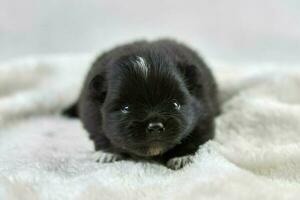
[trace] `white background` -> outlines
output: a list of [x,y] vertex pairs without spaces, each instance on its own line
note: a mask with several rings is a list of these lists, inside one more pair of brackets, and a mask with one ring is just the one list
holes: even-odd
[[263,63],[268,62],[293,65],[300,62],[300,0],[250,0],[246,1],[240,0],[205,0],[191,1],[183,0],[179,1],[169,0],[122,0],[118,1],[112,0],[25,0],[0,0],[0,61],[12,59],[24,56],[42,54],[65,53],[99,52],[115,45],[136,39],[164,37],[174,37],[191,45],[201,52],[207,60],[217,59],[223,61],[234,62]]

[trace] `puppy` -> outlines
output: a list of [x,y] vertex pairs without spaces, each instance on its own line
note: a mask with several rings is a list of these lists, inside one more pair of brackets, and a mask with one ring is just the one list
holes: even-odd
[[151,160],[163,163],[171,169],[179,169],[191,161],[191,157],[198,149],[200,145],[213,138],[214,134],[214,119],[219,111],[216,84],[211,72],[201,58],[192,50],[186,46],[171,40],[159,40],[154,42],[140,41],[118,47],[101,55],[93,64],[87,76],[78,102],[64,112],[68,116],[79,116],[95,145],[97,160],[101,162],[111,162],[122,159]]

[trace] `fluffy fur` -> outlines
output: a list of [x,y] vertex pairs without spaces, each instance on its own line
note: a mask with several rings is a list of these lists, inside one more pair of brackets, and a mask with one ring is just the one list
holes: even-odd
[[203,61],[194,51],[183,45],[171,40],[159,40],[152,42],[142,41],[120,46],[103,54],[96,60],[86,78],[78,103],[74,107],[78,110],[81,121],[95,144],[95,149],[109,153],[113,153],[126,158],[154,160],[166,163],[168,167],[176,169],[188,162],[183,161],[181,166],[168,161],[176,157],[184,157],[195,154],[200,145],[213,138],[214,132],[214,119],[219,109],[216,84],[211,72]]
[[93,144],[86,136],[86,132],[77,119],[68,119],[59,115],[62,109],[75,101],[88,68],[95,55],[62,55],[23,59],[0,64],[0,199],[9,200],[23,199],[28,200],[82,200],[139,199],[143,200],[162,199],[191,199],[220,200],[224,199],[241,200],[265,199],[269,200],[298,199],[300,195],[300,134],[300,67],[269,65],[227,65],[214,61],[214,72],[219,84],[222,106],[222,112],[216,120],[216,134],[214,139],[202,146],[193,158],[193,163],[180,170],[175,171],[153,163],[134,162],[130,160],[111,163],[95,163],[93,154],[94,150]]

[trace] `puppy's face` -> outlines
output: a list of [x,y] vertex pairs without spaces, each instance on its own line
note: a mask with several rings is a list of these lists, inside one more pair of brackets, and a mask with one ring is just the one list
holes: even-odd
[[182,138],[186,136],[187,132],[194,120],[192,109],[192,99],[182,78],[172,63],[160,59],[159,61],[143,57],[133,56],[121,60],[113,70],[109,76],[107,93],[102,110],[103,120],[103,127],[106,135],[113,144],[126,151],[132,154],[145,157],[156,156],[162,154],[180,142]]

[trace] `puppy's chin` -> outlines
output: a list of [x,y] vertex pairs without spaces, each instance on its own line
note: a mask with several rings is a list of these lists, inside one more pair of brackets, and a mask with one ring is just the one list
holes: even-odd
[[164,153],[164,148],[158,143],[153,143],[155,144],[151,144],[148,149],[147,154],[147,155],[152,156],[157,156],[163,153]]
[[143,147],[138,147],[130,150],[130,152],[136,155],[136,156],[145,157],[152,157],[161,155],[166,152],[169,148],[161,142],[152,142],[146,145],[143,145]]

